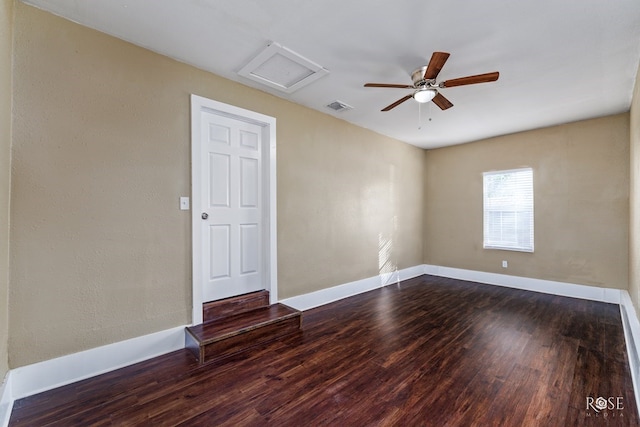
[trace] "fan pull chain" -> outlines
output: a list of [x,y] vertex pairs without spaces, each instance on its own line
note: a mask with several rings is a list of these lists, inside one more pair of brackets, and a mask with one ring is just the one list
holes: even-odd
[[[422,130],[422,120],[421,109],[422,103],[418,103],[418,130]],[[432,103],[428,103],[428,121],[431,122],[432,120]]]

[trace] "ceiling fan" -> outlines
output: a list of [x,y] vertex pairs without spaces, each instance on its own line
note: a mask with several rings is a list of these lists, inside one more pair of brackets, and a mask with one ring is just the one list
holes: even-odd
[[422,103],[432,101],[442,110],[446,110],[454,105],[438,91],[439,89],[494,81],[498,80],[499,72],[493,72],[447,80],[436,84],[436,78],[450,55],[449,53],[443,52],[434,52],[428,64],[417,69],[410,75],[414,85],[374,83],[366,83],[363,87],[411,89],[414,90],[413,95],[407,95],[394,102],[381,110],[384,112],[392,109],[411,98],[414,98],[417,102]]

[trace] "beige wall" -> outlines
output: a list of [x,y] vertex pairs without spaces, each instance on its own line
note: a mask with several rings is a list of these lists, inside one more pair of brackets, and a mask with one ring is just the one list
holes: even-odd
[[[331,117],[223,79],[18,3],[15,7],[13,162],[11,244],[10,364],[12,368],[188,323],[191,310],[190,213],[178,210],[178,196],[190,194],[189,93],[196,94],[277,117],[279,294],[284,298],[376,275],[384,263],[402,268],[422,263],[422,189],[414,183],[423,181],[423,151]],[[389,253],[380,250],[381,241],[392,247]]]
[[283,298],[310,292],[322,288],[374,276],[391,268],[401,269],[422,264],[422,189],[419,184],[423,178],[423,151],[410,145],[395,142],[353,126],[347,126],[331,118],[294,107],[289,113],[294,120],[288,124],[278,122],[278,241],[280,293]]
[[11,68],[12,46],[12,14],[13,0],[1,0],[0,5],[0,385],[8,369],[8,303],[9,281],[9,215],[10,193],[10,158],[11,136]]
[[640,67],[637,72],[630,113],[630,221],[630,269],[629,292],[637,313],[640,315]]
[[[638,270],[628,266],[629,182],[629,114],[564,125],[427,152],[204,72],[18,3],[14,7],[14,95],[11,221],[9,364],[12,368],[188,323],[191,309],[190,258],[190,214],[177,209],[178,196],[190,194],[189,94],[193,93],[276,117],[278,152],[278,199],[279,295],[285,298],[423,263],[625,289]],[[482,250],[482,171],[533,166],[536,196],[536,250],[535,254]],[[0,84],[10,84],[10,44],[0,46]],[[631,113],[631,140],[638,144],[638,87]],[[3,125],[2,170],[9,170],[9,125]],[[6,338],[0,327],[0,373],[6,370]],[[8,206],[8,177],[1,178],[0,208]],[[0,276],[0,317],[6,307],[6,284]],[[0,18],[10,23],[12,1],[4,0]],[[2,98],[0,124],[9,117],[10,100]],[[7,233],[8,217],[0,212],[0,233]],[[632,280],[632,296],[638,304],[638,280]],[[499,267],[502,259],[510,261],[507,271]]]
[[[425,263],[444,266],[580,284],[626,289],[628,285],[629,160],[629,114],[618,115],[504,136],[462,145],[428,151],[426,155],[425,216]],[[535,254],[483,249],[482,188],[482,172],[526,167],[534,168]],[[501,268],[501,260],[508,260],[508,269]]]

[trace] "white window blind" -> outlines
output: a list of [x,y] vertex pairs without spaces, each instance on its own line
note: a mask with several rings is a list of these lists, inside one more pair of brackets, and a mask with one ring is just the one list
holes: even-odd
[[533,176],[531,168],[489,172],[483,173],[484,239],[484,248],[510,250],[528,252],[534,252],[534,219]]

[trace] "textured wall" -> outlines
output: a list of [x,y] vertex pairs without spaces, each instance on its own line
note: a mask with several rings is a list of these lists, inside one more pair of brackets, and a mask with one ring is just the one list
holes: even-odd
[[404,144],[392,142],[381,136],[336,121],[330,117],[314,114],[300,109],[290,112],[295,119],[287,127],[278,122],[278,226],[279,278],[283,283],[280,290],[282,298],[293,296],[367,277],[371,277],[383,272],[422,264],[422,210],[423,150]]
[[381,268],[413,266],[422,263],[422,192],[423,166],[421,150],[169,59],[18,3],[16,7],[12,212],[10,363],[12,368],[188,323],[191,310],[191,266],[190,213],[178,210],[178,196],[190,194],[190,129],[189,94],[192,93],[277,117],[279,293],[281,299],[377,274]]
[[630,113],[630,213],[630,269],[629,292],[637,313],[640,315],[640,69],[639,67],[636,78]]
[[11,68],[12,46],[12,14],[13,0],[0,0],[0,7],[0,384],[8,370],[8,300],[9,274],[8,252],[9,246],[9,215],[10,193],[10,164],[11,130]]
[[[425,262],[430,264],[588,285],[628,289],[629,177],[629,114],[618,115],[499,137],[463,145],[428,151],[426,155]],[[534,175],[535,253],[526,253],[483,249],[482,172],[526,167],[532,167]],[[508,270],[501,267],[501,260],[509,261]]]

